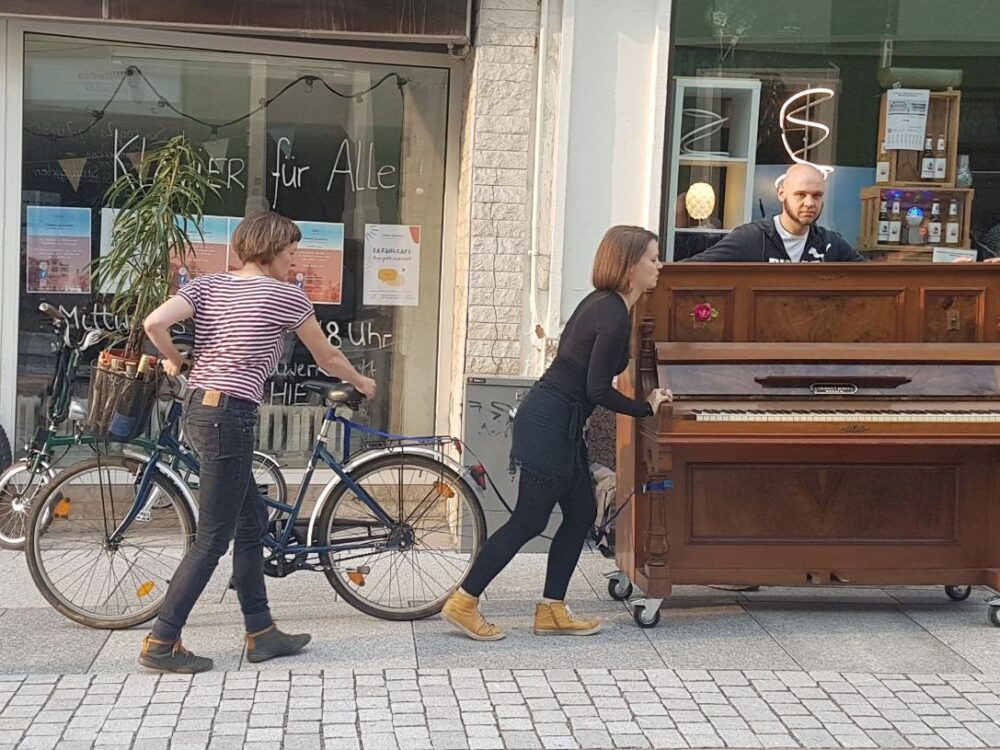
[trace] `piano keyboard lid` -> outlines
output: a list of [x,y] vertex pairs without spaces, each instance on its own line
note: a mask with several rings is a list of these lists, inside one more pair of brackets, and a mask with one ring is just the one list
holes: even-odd
[[670,388],[678,399],[703,398],[765,399],[812,398],[838,398],[988,400],[1000,398],[1000,348],[992,344],[839,344],[738,342],[717,344],[657,344],[659,383]]

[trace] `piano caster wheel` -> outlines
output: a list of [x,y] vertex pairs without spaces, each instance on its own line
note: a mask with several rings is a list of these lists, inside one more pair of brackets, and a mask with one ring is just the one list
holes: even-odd
[[634,608],[633,616],[634,620],[639,627],[645,629],[656,627],[660,620],[661,615],[658,608],[648,608],[637,604]]
[[965,601],[970,595],[972,590],[972,586],[965,586],[947,585],[943,588],[948,597],[955,601]]
[[994,605],[988,606],[988,617],[991,624],[996,627],[1000,627],[1000,606]]
[[623,601],[629,598],[633,592],[633,584],[623,575],[619,573],[609,578],[607,588],[609,596],[616,601]]

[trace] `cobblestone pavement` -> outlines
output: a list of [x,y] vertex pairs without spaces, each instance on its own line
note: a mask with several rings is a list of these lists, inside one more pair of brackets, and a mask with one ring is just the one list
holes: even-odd
[[1000,675],[918,675],[752,670],[583,669],[571,670],[388,669],[375,671],[277,669],[259,672],[214,672],[193,677],[143,674],[0,675],[0,746],[22,749],[131,746],[139,748],[297,748],[430,750],[492,748],[935,748],[1000,747]]

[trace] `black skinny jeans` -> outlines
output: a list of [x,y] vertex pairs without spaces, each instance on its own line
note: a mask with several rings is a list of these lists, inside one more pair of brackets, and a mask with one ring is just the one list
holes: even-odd
[[[583,419],[578,406],[552,390],[536,386],[524,401],[515,420],[512,455],[521,468],[516,506],[508,522],[490,537],[461,587],[468,593],[478,597],[511,560],[524,544],[544,531],[557,502],[562,510],[563,520],[550,545],[543,596],[555,600],[564,599],[587,534],[595,522],[597,508],[582,435]],[[544,474],[526,465],[529,461],[543,472],[546,468],[554,474],[566,471],[567,477]]]
[[214,572],[219,560],[235,536],[233,568],[234,580],[247,631],[252,633],[269,627],[273,622],[268,604],[264,579],[262,539],[266,530],[267,511],[252,477],[252,468],[257,405],[248,401],[224,397],[219,407],[202,405],[203,390],[191,390],[184,412],[185,438],[198,455],[200,462],[199,485],[199,514],[195,542],[185,555],[171,581],[158,617],[152,628],[153,638],[172,642],[178,639],[191,611]]

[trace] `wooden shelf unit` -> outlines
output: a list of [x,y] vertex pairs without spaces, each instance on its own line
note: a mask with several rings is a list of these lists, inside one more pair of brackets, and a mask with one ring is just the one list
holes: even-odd
[[[877,184],[881,186],[910,187],[954,187],[957,171],[959,120],[961,97],[961,91],[930,92],[926,134],[936,140],[938,135],[945,134],[946,140],[947,172],[944,181],[921,180],[920,174],[922,151],[914,150],[888,150],[889,178],[887,182]],[[881,99],[878,136],[876,144],[876,163],[882,159],[879,151],[886,138],[886,117],[887,93],[883,93]]]
[[[859,245],[863,252],[883,251],[897,253],[904,250],[927,250],[925,260],[930,260],[931,247],[971,248],[970,228],[972,201],[975,190],[951,187],[936,188],[927,186],[877,185],[863,188],[860,194],[862,205]],[[890,207],[895,194],[900,194],[901,210],[905,218],[906,210],[916,205],[924,211],[924,228],[930,219],[930,207],[935,197],[939,199],[942,225],[946,224],[948,203],[953,198],[958,198],[961,221],[960,242],[956,245],[945,245],[942,231],[942,240],[934,245],[927,243],[921,245],[878,243],[878,230],[880,203],[885,194]]]

